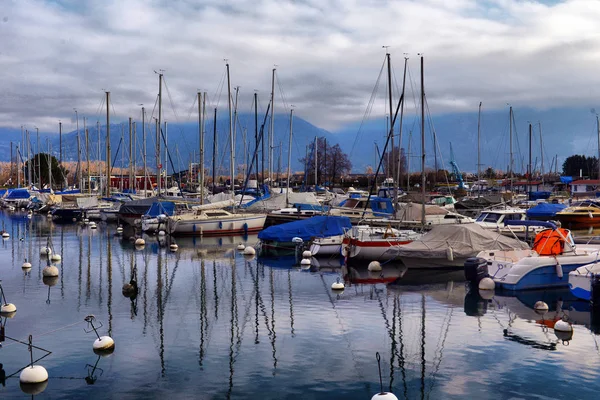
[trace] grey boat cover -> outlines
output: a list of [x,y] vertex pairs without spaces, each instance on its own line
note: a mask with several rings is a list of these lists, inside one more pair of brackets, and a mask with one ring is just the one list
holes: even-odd
[[447,258],[447,247],[452,247],[454,258],[466,258],[475,256],[481,251],[497,250],[530,249],[527,244],[517,239],[505,236],[495,231],[487,230],[476,224],[466,224],[438,225],[424,235],[420,239],[406,245],[399,246],[393,250],[400,257],[429,258]]
[[[422,216],[421,214],[423,205],[421,204],[409,202],[410,203],[399,203],[399,208],[396,213],[396,219],[403,221],[420,221]],[[450,212],[446,209],[436,205],[429,205],[425,204],[425,215],[444,215]]]

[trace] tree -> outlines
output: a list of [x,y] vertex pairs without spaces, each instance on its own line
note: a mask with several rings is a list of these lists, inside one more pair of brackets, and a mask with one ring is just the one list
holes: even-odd
[[598,161],[596,157],[587,157],[584,155],[572,155],[567,158],[564,162],[562,167],[564,175],[569,176],[579,176],[581,172],[583,176],[598,178]]
[[496,172],[492,167],[488,167],[484,172],[483,177],[491,179],[496,178]]
[[[317,175],[318,183],[334,184],[342,175],[351,171],[352,165],[347,154],[343,152],[338,144],[332,146],[327,142],[325,137],[321,137],[317,139]],[[299,160],[305,166],[305,170],[307,174],[307,178],[306,183],[315,184],[314,178],[315,176],[315,165],[314,142],[308,147],[308,157],[304,157]]]
[[[56,187],[61,187],[65,181],[68,174],[68,172],[63,166],[59,165],[58,161],[54,156],[44,153],[38,153],[31,159],[26,161],[24,167],[24,176],[28,177],[29,166],[31,165],[31,176],[33,180],[32,183],[37,185],[40,181],[42,187],[49,184],[49,171],[51,165],[52,177],[52,185]],[[41,180],[38,174],[39,172],[41,175]]]

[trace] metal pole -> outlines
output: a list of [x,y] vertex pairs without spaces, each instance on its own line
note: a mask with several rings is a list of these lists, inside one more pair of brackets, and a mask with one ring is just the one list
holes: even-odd
[[273,68],[272,73],[272,80],[271,103],[271,114],[270,129],[270,133],[268,143],[268,157],[269,165],[268,163],[269,172],[268,170],[269,176],[269,185],[272,186],[273,157],[272,153],[273,151],[274,126],[274,112],[275,108],[274,99],[274,85],[276,68]]
[[91,194],[91,186],[90,169],[90,165],[89,144],[89,131],[86,127],[85,132],[85,136],[86,156],[86,160],[87,168],[86,166],[87,172],[87,183],[88,191],[87,189],[88,194]]
[[[397,174],[398,182],[396,187],[401,188],[402,166],[402,158],[401,158],[403,126],[404,102],[405,87],[406,79],[407,65],[408,57],[404,56],[404,67],[402,89],[401,95],[402,99],[401,107],[400,111],[399,132],[398,149],[399,147],[398,155],[399,159],[398,161]],[[394,188],[394,202],[395,200],[394,210],[398,210],[398,194]]]
[[110,180],[111,172],[111,155],[110,132],[110,92],[106,91],[106,106],[107,104],[106,111],[106,188],[105,186],[106,193],[106,197],[110,197],[110,192],[111,178]]
[[[538,122],[540,137],[540,142],[541,162],[541,169],[542,185],[544,185],[544,158],[543,143],[543,139],[541,126],[541,122]],[[600,169],[600,165],[599,163],[599,167]],[[600,164],[600,159],[599,162]]]
[[132,133],[133,135],[132,126],[132,118],[130,117],[128,118],[129,140],[129,153],[130,157],[129,164],[129,182],[128,187],[130,191],[131,192],[133,184],[133,148]]
[[216,126],[217,122],[217,108],[214,109],[213,130],[213,149],[212,160],[213,158],[212,167],[212,178],[213,194],[215,193],[216,183],[216,161],[217,139],[217,130]]
[[162,126],[162,81],[163,75],[161,72],[159,75],[159,81],[158,104],[158,117],[156,129],[156,156],[157,178],[157,192],[160,197],[161,191],[161,179],[160,146],[160,141],[161,137],[160,130]]
[[477,139],[477,179],[480,180],[481,178],[481,171],[480,150],[480,122],[481,112],[482,102],[479,103],[478,114],[478,118]]
[[421,54],[421,149],[422,153],[421,158],[421,167],[422,171],[421,186],[422,201],[421,220],[423,226],[425,226],[426,219],[425,214],[425,187],[426,183],[425,166],[425,111],[424,106],[425,108],[424,100],[425,102],[424,81],[424,58]]
[[147,186],[148,182],[147,177],[148,176],[147,169],[147,155],[146,134],[145,111],[145,107],[142,107],[142,130],[143,152],[143,158],[144,180],[144,196],[147,197],[147,192],[148,188]]
[[510,106],[509,111],[509,173],[510,185],[511,197],[512,199],[513,183],[513,162],[512,141],[512,112],[513,114],[512,106]]
[[232,102],[231,95],[230,76],[230,72],[229,65],[227,62],[226,67],[227,71],[228,97],[229,126],[230,146],[231,157],[230,158],[230,167],[231,177],[230,186],[232,194],[236,193],[234,188],[235,182],[235,158],[234,139],[234,135],[232,125]]
[[[393,118],[392,89],[391,74],[391,56],[389,52],[386,53],[387,61],[388,85],[388,94],[389,112],[389,116],[390,122]],[[388,131],[388,135],[391,136],[391,163],[390,167],[391,171],[391,175],[393,183],[393,191],[395,194],[396,180],[396,169],[394,164],[395,162],[395,153],[394,140],[393,129],[392,132]]]
[[286,202],[286,206],[290,205],[289,204],[290,181],[291,169],[291,158],[292,144],[293,132],[292,134],[293,126],[293,107],[290,111],[290,130],[288,150],[288,158],[287,175],[287,179]]

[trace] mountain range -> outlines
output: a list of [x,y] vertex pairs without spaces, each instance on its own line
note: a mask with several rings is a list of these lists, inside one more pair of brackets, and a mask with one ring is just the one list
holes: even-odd
[[[523,171],[527,169],[529,143],[528,124],[532,123],[532,162],[538,170],[541,166],[541,146],[544,150],[544,169],[555,168],[557,158],[559,171],[565,158],[573,154],[598,155],[598,134],[595,108],[563,108],[546,110],[526,109],[514,109],[513,140],[514,171]],[[359,122],[351,122],[331,132],[320,128],[294,115],[292,149],[292,171],[304,170],[299,159],[305,156],[307,145],[311,144],[316,136],[324,137],[332,144],[338,144],[349,155],[353,165],[353,172],[364,172],[367,167],[375,164],[376,157],[375,142],[381,151],[385,143],[386,131],[386,117],[372,118]],[[454,159],[463,171],[472,172],[477,171],[477,131],[478,115],[476,111],[469,113],[459,113],[436,115],[426,119],[425,140],[427,166],[432,168],[437,158],[439,168],[449,169],[451,142]],[[482,168],[506,169],[509,162],[509,111],[505,110],[484,111],[481,115],[481,138],[480,151]],[[199,145],[198,122],[173,123],[169,122],[166,135],[171,161],[165,164],[164,145],[160,161],[170,170],[186,169],[189,163],[198,159]],[[413,113],[404,117],[402,145],[409,155],[412,172],[420,169],[420,118]],[[274,124],[274,170],[278,167],[280,158],[282,171],[287,167],[289,128],[289,115],[276,114]],[[250,155],[254,150],[254,115],[239,113],[236,140],[236,163],[243,164],[244,146]],[[217,115],[217,165],[225,172],[229,167],[229,124],[227,112]],[[127,165],[129,147],[127,122],[111,124],[111,156],[120,167],[122,155]],[[19,128],[0,128],[0,160],[8,161],[10,157],[10,141],[15,145],[22,140]],[[63,133],[63,160],[77,161],[77,131]],[[205,163],[208,168],[212,166],[213,135],[213,115],[207,117],[205,132]],[[57,133],[40,132],[40,148],[46,151],[46,137],[52,148],[52,153],[58,156],[59,138]],[[147,162],[150,167],[155,165],[155,132],[153,123],[147,133]],[[96,159],[98,154],[98,134],[95,123],[89,129],[89,143],[91,159]],[[137,121],[137,164],[142,164],[142,135],[141,122]],[[102,124],[100,154],[101,158],[105,157],[105,128]],[[36,149],[36,131],[31,134],[32,152]],[[85,150],[83,129],[80,125],[81,149]],[[433,154],[434,142],[434,131],[438,157]],[[270,122],[267,117],[265,129],[265,137]],[[259,131],[265,115],[259,117]],[[540,144],[539,121],[543,134]]]

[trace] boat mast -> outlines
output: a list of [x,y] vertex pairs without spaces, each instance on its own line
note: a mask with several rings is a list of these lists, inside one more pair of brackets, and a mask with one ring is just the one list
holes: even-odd
[[[391,122],[393,118],[392,90],[391,69],[391,57],[390,53],[386,51],[387,64],[388,86],[388,93],[389,115],[389,121]],[[396,181],[396,168],[394,168],[395,158],[394,137],[393,130],[390,132],[388,127],[388,134],[391,140],[391,163],[392,164],[388,163],[389,167],[391,170],[391,175],[393,183],[393,189],[392,193],[396,194],[395,193]]]
[[539,121],[538,123],[540,135],[540,142],[541,162],[541,169],[542,185],[544,185],[544,180],[545,182],[544,175],[544,160],[543,141],[541,125],[541,122]]
[[[399,149],[398,155],[397,178],[398,179],[397,186],[396,185],[393,187],[400,189],[401,185],[400,184],[402,171],[401,167],[402,161],[401,156],[402,142],[403,124],[404,104],[405,84],[406,80],[407,64],[408,58],[405,54],[404,61],[404,69],[403,76],[402,91],[401,95],[403,99],[401,106],[400,112],[399,133],[398,147]],[[394,208],[396,211],[398,208],[398,194],[394,188],[394,197],[395,201]]]
[[212,161],[213,159],[212,166],[212,184],[213,188],[212,192],[213,194],[215,193],[216,183],[216,161],[217,139],[217,130],[216,126],[217,122],[217,108],[214,109],[213,130],[213,142]]
[[132,118],[130,117],[128,118],[129,138],[129,153],[130,157],[129,164],[129,188],[130,192],[131,192],[133,184],[133,161],[134,157],[133,153],[132,128]]
[[106,93],[106,185],[105,189],[106,193],[106,197],[110,197],[110,189],[111,181],[110,183],[111,169],[111,162],[110,158],[111,156],[110,133],[110,93],[108,90]]
[[598,115],[596,115],[597,124],[598,142],[598,178],[600,181],[600,123]]
[[528,174],[528,192],[531,192],[531,184],[532,164],[532,125],[530,122],[529,127],[529,153]]
[[426,183],[425,168],[425,111],[424,106],[425,108],[424,100],[425,102],[424,81],[424,58],[421,54],[421,149],[422,153],[421,158],[421,168],[422,172],[421,183],[422,205],[421,216],[421,222],[424,228],[426,220],[425,211],[425,185]]
[[85,132],[85,142],[86,150],[87,178],[88,194],[91,194],[91,187],[90,170],[90,166],[89,145],[89,131],[86,127]]
[[271,110],[270,131],[268,143],[268,150],[269,186],[273,185],[272,181],[273,161],[273,154],[274,132],[274,112],[275,108],[274,97],[274,90],[275,74],[276,70],[274,67],[272,70],[272,80],[271,103]]
[[137,183],[137,146],[138,142],[137,135],[137,124],[135,120],[132,124],[133,126],[133,152],[132,156],[133,178],[133,183],[132,185],[130,184],[136,193],[137,193],[138,184]]
[[479,103],[478,113],[478,117],[477,138],[477,179],[480,180],[481,178],[481,170],[480,149],[480,122],[481,112],[482,102]]
[[318,147],[317,149],[318,142],[318,138],[319,137],[315,136],[314,147],[314,157],[315,177],[315,191],[316,193],[316,188],[318,184]]
[[161,133],[160,133],[162,121],[162,84],[163,74],[159,72],[159,81],[158,104],[158,116],[156,130],[156,156],[157,178],[157,195],[160,196],[161,194],[161,168],[162,170],[161,162],[160,149]]
[[166,120],[164,123],[164,134],[165,154],[165,162],[164,166],[165,178],[165,183],[164,187],[165,191],[169,188],[167,186],[168,184],[168,167],[169,163],[168,156],[168,144],[167,146],[168,140],[168,123]]
[[202,93],[198,90],[197,97],[198,105],[199,139],[199,158],[198,179],[198,183],[200,187],[200,203],[202,206],[204,199],[204,137],[203,114],[203,102]]
[[147,159],[146,136],[146,132],[145,113],[145,109],[142,105],[142,130],[143,152],[143,159],[144,181],[144,195],[146,198],[147,194],[147,186],[148,182],[147,175],[148,177],[147,170]]
[[50,192],[51,194],[52,188],[52,179],[51,174],[52,170],[50,161],[50,147],[49,140],[47,137],[47,153],[46,158],[48,169],[48,179]]
[[513,160],[512,139],[512,119],[513,111],[512,106],[510,106],[509,111],[509,173],[510,185],[511,197],[512,199],[513,183]]
[[[39,137],[39,128],[36,127],[36,145],[38,164],[38,190],[42,190],[41,183],[41,158],[40,154]],[[79,139],[79,134],[78,136],[78,141]]]
[[293,126],[293,108],[291,108],[290,111],[290,130],[288,150],[288,158],[287,175],[287,179],[286,202],[286,206],[289,205],[290,180],[291,170],[291,158],[292,144],[293,132],[292,134]]
[[59,165],[62,165],[62,123],[63,122],[59,121]]
[[230,143],[230,150],[231,154],[230,159],[230,171],[231,175],[230,186],[232,195],[236,194],[235,193],[235,159],[234,136],[233,130],[232,103],[231,93],[230,76],[230,70],[228,62],[226,65],[227,72],[228,96],[229,129]]

